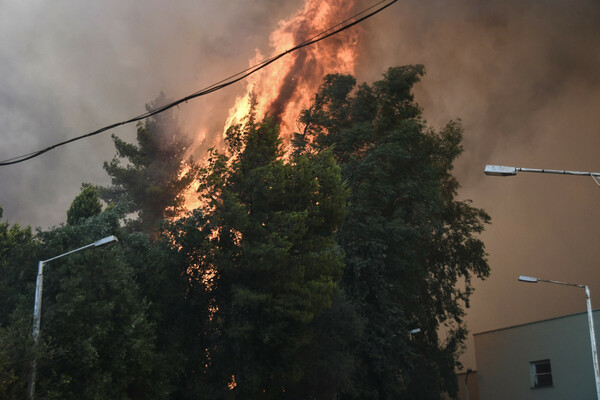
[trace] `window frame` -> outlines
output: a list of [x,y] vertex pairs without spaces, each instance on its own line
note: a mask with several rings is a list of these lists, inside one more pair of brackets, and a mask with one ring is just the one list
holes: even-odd
[[[531,389],[539,389],[544,388],[553,387],[553,381],[551,363],[551,359],[544,359],[540,360],[534,361],[529,362],[530,376],[530,385]],[[547,371],[543,368],[543,371],[540,371],[540,367],[546,367],[547,365]]]

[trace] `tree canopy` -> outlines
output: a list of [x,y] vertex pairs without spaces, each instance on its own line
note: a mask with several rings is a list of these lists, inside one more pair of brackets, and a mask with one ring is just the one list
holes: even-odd
[[[170,113],[158,114],[137,126],[137,145],[113,138],[118,155],[104,166],[113,183],[107,187],[84,185],[67,212],[66,224],[33,233],[31,228],[0,223],[0,398],[23,398],[33,359],[38,360],[37,394],[47,399],[420,399],[435,400],[457,392],[455,372],[467,331],[463,319],[473,288],[472,280],[490,274],[480,234],[490,219],[484,211],[457,197],[459,187],[452,166],[461,153],[462,125],[452,120],[438,130],[428,127],[411,91],[425,71],[421,65],[390,68],[378,82],[357,85],[354,76],[327,75],[309,108],[298,118],[302,130],[293,136],[290,149],[284,148],[276,120],[268,117],[258,122],[252,110],[245,123],[228,129],[224,149],[212,149],[203,168],[184,158],[188,147]],[[117,235],[120,243],[107,249],[89,249],[49,262],[45,271],[40,347],[32,346],[31,321],[37,262],[91,243],[107,235]],[[182,191],[198,178],[200,207],[184,215]],[[167,101],[162,94],[148,109]],[[103,211],[99,197],[109,204]]]
[[[27,273],[27,266],[34,266],[35,253],[37,248],[31,228],[27,226],[23,228],[16,224],[11,226],[6,222],[0,222],[0,366],[0,398],[12,399],[24,397],[26,380],[21,379],[29,372],[31,350],[32,346],[30,325],[25,316],[31,316],[32,308],[23,309],[31,284],[31,275]],[[2,210],[0,206],[0,219],[2,216]]]
[[[210,364],[206,371],[214,383],[208,398],[326,398],[324,393],[336,393],[347,381],[348,360],[342,360],[335,340],[329,340],[332,346],[327,353],[318,345],[333,322],[332,304],[341,302],[339,286],[343,268],[343,254],[335,240],[335,231],[344,218],[347,193],[331,151],[284,161],[278,129],[271,118],[259,123],[248,121],[247,125],[232,127],[227,136],[229,148],[226,154],[213,151],[208,165],[202,172],[201,196],[205,203],[204,214],[196,221],[203,236],[197,234],[192,249],[186,248],[181,241],[183,250],[195,256],[191,262],[197,270],[198,278],[206,280],[212,300],[211,331],[215,338],[208,343]],[[336,307],[337,319],[343,314],[351,316],[347,309]],[[322,375],[320,383],[307,377],[313,377]]]
[[[130,204],[129,212],[138,212],[138,218],[133,221],[134,227],[146,233],[155,233],[158,229],[159,222],[166,218],[173,218],[181,213],[184,200],[184,192],[194,180],[198,167],[191,158],[185,159],[190,141],[183,136],[171,111],[171,109],[148,118],[137,126],[137,144],[130,144],[113,135],[113,139],[117,153],[111,162],[104,162],[104,168],[113,181],[110,187],[98,187],[102,199],[109,203],[124,202]],[[162,93],[157,99],[145,107],[149,111],[169,102]],[[122,160],[127,161],[125,165],[120,164]]]
[[[365,320],[366,326],[359,357],[360,363],[356,380],[355,398],[439,398],[442,392],[456,393],[455,369],[457,365],[457,355],[466,337],[463,315],[472,291],[471,277],[485,278],[490,273],[483,244],[477,237],[489,220],[485,212],[471,206],[470,202],[456,200],[459,184],[452,175],[453,162],[461,153],[462,128],[459,122],[451,121],[438,132],[427,127],[412,94],[412,88],[425,71],[421,65],[390,68],[381,80],[370,86],[366,84],[358,86],[352,76],[330,75],[325,78],[312,106],[299,118],[305,129],[294,137],[298,153],[331,150],[339,163],[350,190],[348,215],[337,237],[346,254],[343,287]],[[407,332],[418,327],[422,332],[412,338]],[[442,328],[445,336],[439,338]]]
[[73,201],[67,213],[67,225],[74,225],[86,218],[91,217],[100,213],[102,209],[102,207],[98,193],[95,187],[88,185],[84,185],[82,191]]

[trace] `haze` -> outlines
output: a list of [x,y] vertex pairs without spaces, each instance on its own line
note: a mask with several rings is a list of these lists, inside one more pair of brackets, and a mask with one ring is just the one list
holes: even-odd
[[[492,1],[461,0],[453,2],[411,0],[399,2],[364,24],[356,78],[370,83],[392,65],[424,63],[427,73],[415,91],[429,124],[437,129],[450,119],[461,119],[465,128],[464,153],[454,169],[462,185],[460,195],[489,212],[493,220],[484,235],[492,271],[490,279],[479,283],[466,318],[472,333],[586,310],[583,293],[575,289],[518,283],[516,278],[521,274],[590,285],[594,307],[600,304],[600,276],[595,238],[600,237],[600,188],[589,178],[524,173],[508,179],[483,176],[485,163],[540,168],[600,171],[597,154],[600,141],[600,4],[596,0]],[[33,0],[18,2],[0,1],[0,133],[2,141],[0,160],[18,156],[134,116],[162,91],[169,97],[180,98],[245,68],[257,49],[268,55],[268,36],[279,21],[303,6],[303,1],[243,0],[189,2],[182,0],[163,2],[106,1],[90,3],[68,0],[53,4]],[[45,228],[65,221],[67,209],[83,183],[108,184],[101,164],[115,155],[109,132],[55,150],[27,162],[0,168],[0,203],[9,222]],[[241,83],[180,107],[177,115],[185,132],[192,137],[213,138],[220,134],[229,108],[245,87]],[[134,141],[135,125],[112,131],[125,140]],[[465,367],[476,368],[473,355],[467,352]],[[358,9],[372,4],[363,0]]]

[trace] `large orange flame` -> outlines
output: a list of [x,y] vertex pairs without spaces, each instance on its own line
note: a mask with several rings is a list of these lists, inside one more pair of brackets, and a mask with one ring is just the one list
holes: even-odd
[[[302,110],[308,107],[324,75],[331,73],[353,74],[357,57],[358,29],[355,27],[288,55],[253,75],[247,81],[246,94],[236,99],[225,125],[225,130],[234,124],[241,123],[250,110],[250,98],[255,95],[256,105],[256,118],[259,120],[268,115],[277,119],[281,127],[281,135],[288,139],[292,132],[298,129],[296,122]],[[304,8],[291,18],[280,21],[277,28],[269,37],[273,55],[277,55],[319,34],[344,20],[353,6],[353,1],[343,0],[306,0]],[[266,58],[257,51],[256,57],[249,63],[253,65]]]
[[[225,123],[224,132],[232,125],[243,123],[250,110],[250,101],[254,96],[255,106],[255,119],[260,120],[267,115],[274,117],[279,122],[281,135],[287,145],[293,132],[299,130],[297,120],[302,110],[308,108],[324,76],[331,73],[354,74],[358,50],[359,27],[355,27],[289,54],[249,77],[246,81],[246,93],[237,98]],[[347,19],[354,4],[354,0],[306,0],[304,8],[288,19],[281,20],[275,30],[270,36],[271,57],[280,54],[303,42],[311,39]],[[185,209],[190,210],[202,205],[194,189],[190,189],[185,193],[186,199]],[[263,61],[266,57],[256,49],[256,55],[250,62],[251,66]],[[197,139],[200,143],[204,138],[206,132],[202,132]]]

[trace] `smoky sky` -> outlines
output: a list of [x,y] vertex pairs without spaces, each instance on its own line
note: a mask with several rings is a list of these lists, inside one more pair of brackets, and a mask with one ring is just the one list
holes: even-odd
[[[53,5],[40,1],[10,2],[0,1],[0,35],[3,39],[0,49],[0,158],[6,160],[144,113],[145,107],[163,91],[170,98],[182,97],[246,68],[256,49],[268,43],[268,36],[277,22],[301,6],[301,2],[255,1],[250,8],[247,2],[239,0],[190,2],[182,0],[172,2],[150,1],[143,4],[133,1],[110,1],[85,4],[75,1],[64,1]],[[64,222],[67,208],[83,182],[106,184],[110,181],[102,169],[103,161],[110,160],[115,154],[109,132],[56,150],[26,163],[3,168],[0,172],[0,204],[4,209],[4,217],[11,222],[46,227]],[[179,108],[178,117],[183,128],[191,137],[203,132],[213,133],[222,127],[232,100],[244,87],[239,85]],[[130,142],[135,139],[135,124],[112,132]]]
[[[463,155],[457,160],[454,172],[462,185],[458,195],[490,213],[493,222],[482,236],[489,254],[491,277],[478,283],[466,319],[472,333],[586,310],[584,294],[579,289],[517,283],[520,274],[591,285],[593,306],[600,305],[600,266],[597,241],[600,237],[600,188],[589,178],[524,173],[510,178],[484,177],[483,169],[486,163],[535,168],[600,171],[598,154],[600,135],[600,4],[597,0],[491,1],[403,0],[361,25],[360,52],[356,75],[359,82],[377,80],[391,65],[425,64],[426,74],[416,86],[415,96],[429,125],[437,130],[450,120],[461,119],[464,129]],[[0,138],[0,160],[20,155],[142,113],[145,106],[163,91],[169,98],[183,97],[247,67],[257,51],[269,55],[268,37],[279,21],[303,7],[303,1],[256,0],[143,2],[125,1],[81,2],[70,0],[56,2],[0,0]],[[65,222],[68,206],[84,182],[106,185],[109,181],[101,166],[115,154],[109,133],[55,150],[25,163],[0,168],[0,204],[9,223],[47,227]],[[242,83],[182,106],[176,111],[183,130],[189,135],[210,142],[220,135],[228,109],[245,88]],[[134,141],[135,125],[112,131],[125,140]],[[466,354],[465,367],[476,368],[472,354]],[[362,0],[357,8],[372,4]]]

